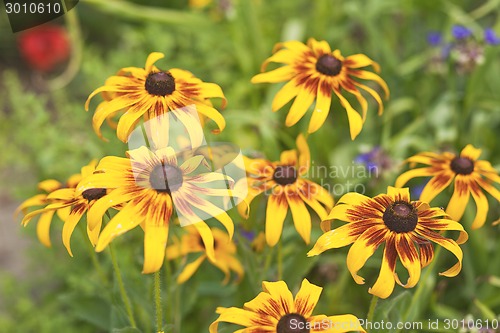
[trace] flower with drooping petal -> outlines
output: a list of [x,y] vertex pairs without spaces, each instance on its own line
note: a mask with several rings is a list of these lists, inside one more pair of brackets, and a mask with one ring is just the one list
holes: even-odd
[[[363,90],[370,94],[379,104],[379,114],[383,113],[383,106],[381,98],[377,91],[356,79],[376,81],[384,91],[386,96],[389,97],[389,90],[385,81],[376,74],[360,68],[372,65],[376,72],[380,71],[379,65],[364,54],[357,54],[343,58],[339,50],[332,50],[326,41],[317,41],[312,37],[306,45],[297,41],[290,41],[277,44],[273,55],[262,64],[261,71],[265,69],[270,62],[281,63],[285,65],[274,70],[256,75],[251,79],[252,83],[274,83],[288,81],[275,96],[272,105],[272,110],[276,111],[295,98],[286,118],[286,126],[290,127],[297,123],[305,114],[316,99],[316,102],[309,125],[308,132],[312,133],[318,130],[324,123],[330,111],[332,91],[337,97],[347,113],[350,129],[350,133],[353,140],[360,133],[365,120],[368,107],[367,101],[360,91]],[[344,95],[346,91],[357,98],[362,110],[362,116],[354,109]]]
[[[317,255],[329,249],[343,247],[352,244],[347,256],[347,266],[356,283],[364,285],[364,279],[357,273],[375,252],[380,245],[385,244],[379,277],[368,292],[381,298],[386,298],[392,294],[396,282],[406,288],[412,288],[418,283],[422,268],[427,266],[434,258],[433,242],[443,247],[455,255],[458,261],[454,266],[439,275],[454,277],[461,271],[463,254],[459,244],[463,244],[468,239],[468,235],[461,224],[450,219],[448,215],[440,208],[431,208],[427,203],[419,201],[410,201],[409,188],[400,189],[389,186],[387,194],[381,194],[372,198],[356,193],[348,193],[341,197],[326,220],[322,222],[322,228],[325,232],[318,240],[313,249],[309,251],[308,256]],[[404,267],[408,271],[409,277],[406,283],[402,283],[396,271],[396,264],[398,257]],[[440,233],[446,230],[458,230],[460,234],[456,241],[445,237]],[[329,231],[331,221],[337,219],[349,223]]]
[[366,332],[362,327],[358,318],[351,314],[331,316],[312,314],[319,300],[323,288],[310,283],[307,279],[304,279],[298,292],[294,298],[287,285],[284,281],[262,283],[263,292],[252,300],[244,304],[243,308],[232,307],[228,308],[219,307],[216,311],[220,316],[216,321],[211,324],[209,329],[210,333],[217,333],[219,325],[222,321],[246,327],[233,333],[251,332],[282,333],[289,333],[293,332],[302,333],[324,332],[339,333],[357,331]]
[[225,126],[225,119],[210,103],[209,98],[221,98],[225,107],[226,99],[221,89],[217,84],[203,82],[191,73],[185,70],[174,68],[167,70],[161,70],[153,64],[165,56],[161,53],[153,52],[147,58],[145,68],[129,67],[123,68],[115,75],[106,80],[105,85],[93,91],[88,98],[85,107],[88,111],[90,100],[99,93],[105,93],[105,101],[100,103],[93,116],[93,126],[96,133],[101,137],[100,128],[103,122],[119,112],[124,111],[120,118],[116,129],[118,138],[126,143],[130,134],[142,117],[147,120],[163,115],[170,112],[183,123],[186,128],[191,127],[192,122],[199,123],[201,119],[196,119],[183,108],[194,105],[199,115],[208,117],[218,125],[219,131],[223,130]]
[[213,238],[210,229],[201,216],[215,217],[225,226],[231,239],[234,229],[233,222],[225,211],[210,201],[206,197],[224,197],[230,194],[230,190],[211,186],[216,182],[220,182],[224,187],[230,179],[221,173],[211,172],[197,172],[204,167],[205,160],[204,156],[198,155],[187,158],[182,164],[178,162],[177,156],[171,146],[152,151],[144,146],[127,152],[128,158],[109,156],[102,159],[96,169],[97,173],[85,179],[78,187],[78,192],[84,192],[94,188],[112,189],[105,200],[93,206],[89,213],[89,224],[92,218],[101,217],[113,206],[121,205],[122,209],[109,221],[102,231],[96,246],[96,251],[103,251],[112,240],[138,226],[144,230],[144,260],[143,273],[152,273],[158,271],[163,264],[171,218],[174,207],[178,213],[179,217],[194,225],[199,232],[205,245],[207,256],[215,261]]
[[[45,246],[51,246],[49,231],[53,216],[57,212],[58,215],[64,222],[62,234],[63,239],[63,243],[70,255],[73,256],[70,244],[71,237],[75,228],[85,214],[89,217],[89,211],[92,206],[104,198],[107,192],[105,188],[96,188],[81,192],[77,192],[76,187],[94,172],[96,161],[92,161],[89,165],[85,166],[81,169],[81,174],[73,175],[67,182],[68,187],[64,187],[56,181],[50,180],[41,183],[42,187],[50,193],[36,196],[22,203],[18,209],[23,210],[31,206],[38,206],[45,205],[45,207],[29,213],[23,218],[22,223],[25,227],[35,216],[40,215],[37,227],[37,233],[40,240]],[[96,217],[93,224],[87,223],[87,232],[89,239],[94,246],[97,242],[101,226],[102,220]]]
[[255,197],[263,193],[268,193],[265,228],[266,239],[269,246],[275,246],[281,237],[284,221],[290,209],[295,227],[306,244],[310,243],[311,227],[311,216],[306,206],[311,207],[321,219],[327,217],[327,210],[333,206],[333,198],[323,187],[302,177],[309,171],[310,157],[309,147],[303,135],[299,135],[296,141],[298,150],[288,150],[281,153],[280,161],[274,162],[263,159],[245,159],[245,165],[247,172],[248,194],[245,200],[237,206],[239,211],[244,218],[249,218],[249,206]]
[[173,244],[168,246],[166,250],[167,261],[181,257],[186,257],[191,254],[200,254],[196,260],[187,264],[177,278],[177,283],[184,283],[196,272],[206,258],[210,263],[218,268],[225,274],[225,278],[222,284],[228,284],[230,277],[230,272],[233,271],[238,275],[238,281],[240,281],[244,274],[244,269],[240,262],[236,257],[236,247],[226,233],[216,228],[210,228],[213,237],[214,245],[214,254],[215,260],[207,256],[203,239],[197,228],[190,226],[185,227],[187,233],[182,236],[180,240],[174,239]]
[[[490,162],[478,159],[482,151],[469,144],[463,149],[459,155],[448,152],[439,154],[431,152],[426,152],[420,153],[407,159],[412,169],[400,175],[396,180],[395,187],[401,187],[411,179],[417,177],[432,177],[425,186],[420,196],[420,201],[430,202],[440,193],[453,183],[454,191],[446,209],[446,213],[450,215],[453,219],[459,221],[462,217],[471,195],[475,202],[477,207],[476,215],[472,225],[472,229],[477,229],[484,225],[487,217],[489,206],[487,198],[483,192],[483,190],[493,196],[496,200],[500,201],[500,192],[493,184],[500,184],[500,177],[497,171],[491,166]],[[414,164],[423,164],[427,167],[413,168]]]

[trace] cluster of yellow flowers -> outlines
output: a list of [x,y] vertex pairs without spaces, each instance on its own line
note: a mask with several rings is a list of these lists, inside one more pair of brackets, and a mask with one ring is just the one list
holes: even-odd
[[[363,284],[365,280],[357,273],[380,246],[385,245],[379,277],[368,292],[382,298],[390,297],[397,283],[406,288],[414,287],[420,279],[421,270],[433,260],[435,243],[450,251],[459,261],[440,275],[455,277],[461,270],[463,253],[460,246],[469,236],[459,222],[471,194],[477,205],[477,213],[471,228],[479,228],[485,223],[489,205],[483,189],[500,202],[500,193],[492,183],[500,183],[499,175],[489,162],[478,160],[481,151],[468,144],[460,154],[425,152],[407,159],[412,169],[399,176],[394,187],[389,186],[387,192],[371,198],[358,193],[346,193],[335,205],[331,194],[318,184],[305,178],[312,162],[306,136],[315,132],[325,123],[330,111],[332,96],[336,97],[346,111],[352,140],[361,132],[368,110],[368,103],[361,91],[368,93],[378,104],[379,115],[384,111],[380,90],[389,98],[389,88],[379,75],[362,68],[370,66],[379,73],[379,65],[361,53],[343,58],[339,50],[332,50],[327,42],[311,39],[305,44],[295,40],[277,44],[273,53],[262,65],[262,73],[251,78],[253,83],[269,83],[286,82],[272,102],[272,111],[282,109],[294,98],[284,124],[289,127],[300,121],[315,102],[307,134],[296,137],[297,149],[283,151],[279,161],[245,158],[246,180],[233,184],[231,179],[206,167],[209,157],[203,154],[179,154],[168,139],[169,121],[150,126],[146,131],[153,144],[128,151],[126,158],[109,156],[82,168],[81,174],[70,178],[65,185],[53,180],[44,181],[38,186],[45,192],[27,200],[19,207],[24,212],[31,207],[40,207],[24,216],[23,225],[40,214],[37,232],[42,243],[50,246],[49,229],[55,212],[64,221],[63,242],[71,255],[70,238],[81,217],[86,214],[88,238],[97,251],[103,251],[114,238],[138,226],[144,231],[144,274],[158,271],[165,260],[185,256],[189,253],[204,253],[196,261],[187,265],[178,279],[179,284],[188,280],[206,259],[224,272],[228,281],[232,270],[242,277],[244,269],[236,257],[236,248],[231,241],[235,226],[226,211],[211,202],[207,197],[225,198],[247,193],[237,210],[243,218],[251,217],[250,206],[253,199],[263,193],[267,194],[265,237],[268,246],[275,246],[280,240],[284,222],[289,209],[297,231],[306,244],[310,244],[312,221],[308,205],[322,222],[321,227],[324,232],[307,255],[316,256],[329,249],[352,245],[347,256],[347,267],[356,283]],[[102,137],[100,129],[105,121],[114,125],[113,117],[120,116],[115,126],[117,137],[125,143],[140,123],[171,115],[183,125],[188,133],[190,151],[195,152],[203,140],[201,125],[209,119],[214,121],[220,133],[226,125],[223,115],[213,106],[211,99],[219,97],[223,108],[227,100],[218,84],[203,82],[188,71],[175,68],[161,70],[154,65],[164,55],[156,52],[149,55],[144,68],[128,67],[122,69],[91,94],[85,106],[99,93],[103,98],[93,116],[94,131]],[[239,324],[252,330],[270,332],[363,331],[356,317],[349,315],[330,317],[312,314],[322,289],[304,280],[295,300],[284,282],[263,282],[264,291],[242,308],[216,309],[220,316],[209,328],[215,333],[220,322]],[[168,233],[174,209],[192,223],[184,236],[167,246]],[[417,201],[410,200],[409,188],[402,188],[412,177],[432,176]],[[446,209],[429,207],[429,203],[453,182],[454,191]],[[202,222],[204,216],[215,217],[227,230],[227,234]],[[402,282],[395,271],[398,259],[408,272],[408,280]],[[347,92],[359,101],[360,112],[356,111],[346,97]],[[455,241],[443,235],[445,230],[458,231],[458,237]],[[374,81],[381,89],[376,90],[357,79]],[[264,72],[270,62],[285,64],[268,72]],[[347,223],[330,231],[334,219]],[[230,191],[216,187],[218,183],[231,183]],[[112,217],[103,225],[103,217],[111,212]],[[412,168],[417,164],[425,164],[424,168]],[[189,106],[197,112],[189,112]]]

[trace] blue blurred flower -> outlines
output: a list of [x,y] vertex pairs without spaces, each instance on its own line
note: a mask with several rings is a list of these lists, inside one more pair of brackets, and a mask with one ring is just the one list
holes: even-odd
[[443,39],[441,33],[436,31],[432,31],[427,34],[427,42],[432,46],[437,46],[441,44]]
[[463,26],[458,25],[454,25],[452,28],[452,35],[457,39],[464,39],[471,36],[472,35],[472,31],[469,29]]
[[371,150],[365,153],[359,154],[353,161],[358,164],[363,164],[370,172],[374,172],[378,174],[380,171],[389,170],[392,166],[392,162],[388,155],[385,153],[381,147],[376,146]]
[[494,30],[490,28],[484,30],[484,39],[487,44],[494,45],[499,45],[500,43],[500,39],[496,34]]

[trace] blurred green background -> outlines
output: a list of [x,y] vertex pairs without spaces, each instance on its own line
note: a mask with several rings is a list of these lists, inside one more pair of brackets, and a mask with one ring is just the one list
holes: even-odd
[[[93,159],[109,155],[123,156],[126,148],[105,124],[104,135],[111,141],[103,142],[93,132],[91,124],[93,105],[90,112],[85,112],[84,103],[89,94],[123,66],[143,67],[148,53],[155,51],[166,53],[156,66],[164,69],[175,67],[187,69],[203,80],[220,84],[228,100],[228,107],[222,112],[227,122],[227,128],[217,137],[206,131],[208,140],[234,142],[248,155],[263,154],[276,161],[281,150],[293,148],[298,134],[307,130],[308,116],[292,128],[284,128],[287,107],[275,113],[270,110],[271,100],[281,85],[251,85],[250,78],[259,72],[260,64],[271,54],[274,43],[293,39],[306,42],[309,37],[327,41],[345,55],[364,53],[381,65],[381,75],[392,91],[382,117],[376,115],[376,103],[370,99],[370,110],[362,132],[354,142],[349,139],[346,114],[335,99],[327,123],[308,139],[314,165],[349,166],[363,153],[381,146],[385,163],[377,179],[356,179],[348,176],[322,180],[326,184],[363,183],[369,196],[383,192],[401,170],[403,159],[421,151],[461,150],[468,142],[483,150],[482,158],[490,161],[498,170],[500,165],[498,138],[500,131],[500,46],[484,44],[483,29],[492,28],[500,33],[499,1],[371,0],[293,0],[215,0],[199,8],[185,1],[125,1],[83,0],[70,14],[54,22],[68,31],[72,48],[71,59],[49,73],[40,73],[31,69],[19,52],[18,34],[11,33],[5,11],[0,12],[0,201],[2,209],[0,219],[0,333],[17,332],[103,332],[126,326],[123,308],[113,288],[110,296],[105,294],[106,286],[93,266],[82,236],[75,233],[74,258],[69,257],[60,242],[60,223],[54,223],[53,248],[46,249],[36,241],[34,223],[23,230],[11,216],[18,202],[36,193],[36,182],[48,178],[65,179]],[[499,229],[489,224],[500,216],[500,204],[490,199],[490,213],[485,227],[473,233],[464,248],[464,271],[455,279],[434,278],[425,282],[425,302],[413,306],[407,319],[454,318],[494,316],[500,312],[500,264]],[[289,220],[285,235],[285,280],[294,287],[305,275],[326,287],[316,313],[353,313],[363,319],[370,299],[365,286],[358,286],[351,280],[345,267],[345,249],[310,261],[304,257],[308,247],[301,244]],[[182,288],[170,286],[165,290],[168,306],[166,318],[182,322],[182,332],[207,332],[217,306],[240,306],[255,296],[260,288],[258,279],[246,277],[241,287],[233,284],[220,288],[221,273],[207,266]],[[125,279],[144,332],[152,332],[153,304],[150,297],[152,280],[141,277],[142,236],[139,231],[118,241]],[[451,27],[460,24],[472,30],[477,46],[484,54],[484,60],[465,72],[453,61],[453,55],[441,57],[453,39]],[[256,268],[262,279],[273,279],[275,268],[263,272],[260,265],[272,250],[242,259],[243,264]],[[392,299],[404,309],[415,290],[404,291],[400,287]],[[401,314],[387,303],[378,316],[399,319]],[[378,273],[378,260],[368,262],[367,279],[371,284]],[[428,33],[441,32],[443,42],[436,46],[428,43]],[[109,259],[104,253],[99,255],[107,278],[111,279]],[[263,229],[262,221],[256,220],[244,224],[255,233]],[[470,225],[475,209],[472,203],[463,220]],[[239,243],[241,258],[249,254],[248,246]],[[451,257],[445,256],[442,267],[452,264]],[[316,224],[313,240],[321,234]],[[234,213],[235,224],[244,222]],[[333,193],[337,201],[342,193]]]

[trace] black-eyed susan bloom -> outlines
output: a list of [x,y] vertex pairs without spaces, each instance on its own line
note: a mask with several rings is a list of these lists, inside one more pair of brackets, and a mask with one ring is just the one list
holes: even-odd
[[217,84],[204,82],[197,78],[191,73],[185,70],[174,68],[167,70],[161,70],[153,65],[156,61],[164,57],[163,53],[153,52],[148,57],[144,68],[131,67],[123,68],[115,75],[106,80],[105,85],[93,91],[88,98],[85,106],[88,111],[90,100],[97,94],[104,93],[105,101],[100,103],[93,116],[93,128],[101,138],[100,128],[104,121],[121,111],[124,112],[119,119],[117,127],[117,136],[121,141],[126,142],[132,130],[142,117],[147,120],[172,112],[188,129],[194,121],[199,123],[199,119],[194,119],[191,114],[182,109],[189,106],[194,105],[198,113],[211,119],[217,124],[220,131],[224,129],[225,125],[224,117],[209,103],[209,98],[221,98],[225,107],[226,100],[221,88]]
[[217,333],[219,324],[223,322],[230,323],[246,327],[246,328],[233,332],[265,332],[272,333],[333,332],[337,333],[357,331],[366,332],[362,327],[358,318],[351,314],[333,316],[319,315],[311,315],[318,302],[323,288],[310,283],[307,279],[304,279],[295,299],[284,281],[262,283],[263,292],[240,308],[233,307],[229,308],[217,307],[217,313],[221,316],[210,326],[209,333]]
[[[83,167],[80,174],[72,176],[67,183],[68,187],[64,187],[56,181],[50,180],[42,183],[46,190],[53,189],[46,195],[36,196],[28,200],[21,204],[20,209],[24,210],[29,206],[40,205],[45,204],[45,207],[29,213],[23,218],[22,223],[25,227],[35,216],[41,215],[37,226],[37,233],[40,240],[45,246],[50,246],[50,227],[53,217],[56,212],[64,222],[62,233],[63,243],[70,255],[73,256],[70,244],[71,237],[75,228],[82,218],[85,213],[95,204],[105,196],[107,191],[103,188],[96,188],[81,192],[77,192],[76,188],[85,178],[91,176],[95,169],[96,161],[92,161],[89,165]],[[94,246],[97,241],[101,227],[102,220],[99,218],[94,218],[95,224],[87,223],[87,232],[89,239]]]
[[225,184],[228,180],[227,176],[215,172],[195,173],[204,161],[204,156],[194,156],[179,164],[174,150],[170,146],[151,152],[146,146],[127,152],[127,158],[109,156],[102,159],[96,169],[97,173],[85,179],[78,187],[80,194],[95,188],[112,189],[106,199],[93,206],[89,213],[89,224],[97,217],[102,217],[112,206],[121,205],[121,210],[109,221],[100,234],[95,251],[102,252],[114,238],[138,226],[144,230],[144,262],[143,273],[153,273],[160,269],[164,260],[170,222],[174,206],[180,218],[194,225],[201,235],[209,257],[214,259],[213,236],[200,214],[218,219],[225,226],[231,238],[234,231],[233,222],[226,212],[204,197],[226,197],[229,191],[205,186],[210,183],[221,182]]
[[500,191],[493,186],[492,183],[500,184],[500,177],[497,172],[488,161],[478,160],[482,151],[471,145],[467,145],[458,156],[449,152],[439,154],[431,152],[424,152],[411,157],[406,160],[410,165],[421,164],[428,165],[425,167],[412,169],[400,175],[395,182],[396,187],[401,187],[411,179],[417,177],[432,177],[428,183],[424,187],[420,196],[420,201],[430,202],[440,193],[453,182],[454,191],[446,209],[446,213],[452,217],[452,219],[459,221],[462,217],[471,194],[476,204],[477,210],[475,218],[472,224],[472,229],[480,228],[485,223],[489,207],[487,198],[483,192],[483,190],[492,195],[496,200],[500,201]]
[[281,153],[280,161],[274,162],[263,159],[245,159],[245,167],[247,172],[248,194],[244,201],[238,205],[238,210],[243,217],[248,218],[249,214],[249,206],[255,197],[263,193],[268,194],[266,213],[265,232],[268,245],[272,246],[276,245],[281,236],[284,221],[290,209],[296,230],[308,245],[310,241],[311,227],[311,216],[308,210],[307,206],[311,207],[322,220],[327,216],[327,210],[333,206],[333,198],[323,187],[302,177],[309,171],[310,159],[310,151],[304,136],[299,135],[296,141],[298,150],[289,150]]
[[[251,79],[252,83],[274,83],[288,81],[275,96],[272,105],[272,110],[276,111],[295,98],[286,119],[286,125],[290,127],[297,123],[305,114],[316,99],[316,104],[309,125],[308,132],[313,133],[321,127],[329,114],[332,95],[336,95],[347,112],[350,128],[350,133],[353,140],[360,133],[365,120],[368,107],[367,99],[360,93],[363,89],[376,100],[379,106],[379,114],[383,113],[383,105],[379,92],[356,80],[361,79],[375,81],[381,86],[388,98],[389,90],[384,80],[375,73],[360,69],[371,65],[377,72],[381,71],[378,64],[363,54],[359,54],[343,57],[339,50],[332,51],[327,41],[317,41],[311,37],[306,45],[297,41],[290,41],[276,44],[274,54],[263,63],[261,71],[265,69],[270,62],[281,63],[285,65],[274,70],[256,75]],[[344,91],[354,95],[361,106],[362,116],[354,109],[344,95]]]
[[[363,284],[365,280],[357,274],[381,244],[385,244],[380,274],[377,280],[369,292],[381,298],[387,298],[392,292],[396,282],[406,288],[413,288],[420,279],[421,269],[429,264],[433,260],[434,252],[432,242],[443,247],[455,255],[458,261],[454,266],[439,275],[454,277],[461,271],[463,254],[459,244],[463,244],[468,238],[468,234],[464,230],[461,224],[450,219],[448,215],[440,208],[430,208],[428,204],[420,201],[410,201],[409,188],[396,188],[388,186],[388,194],[381,194],[372,198],[356,193],[346,193],[338,202],[322,225],[325,232],[318,240],[308,256],[317,255],[329,249],[342,247],[352,244],[347,256],[347,266],[356,283]],[[398,257],[402,264],[408,272],[409,277],[406,283],[401,282],[395,270]],[[439,232],[453,230],[459,231],[460,235],[456,241],[445,237]],[[337,219],[349,223],[328,232],[331,221]]]
[[214,254],[209,257],[207,253],[203,239],[198,229],[192,226],[185,227],[187,233],[182,236],[180,240],[174,239],[173,244],[168,246],[166,252],[167,261],[181,257],[185,257],[191,254],[201,254],[198,258],[185,266],[183,270],[177,278],[177,283],[183,283],[192,277],[192,276],[206,259],[213,265],[220,269],[225,274],[224,284],[228,283],[231,275],[231,271],[236,272],[239,282],[244,274],[244,269],[240,262],[236,256],[236,247],[226,233],[216,228],[210,228],[210,231],[213,236],[214,242]]

